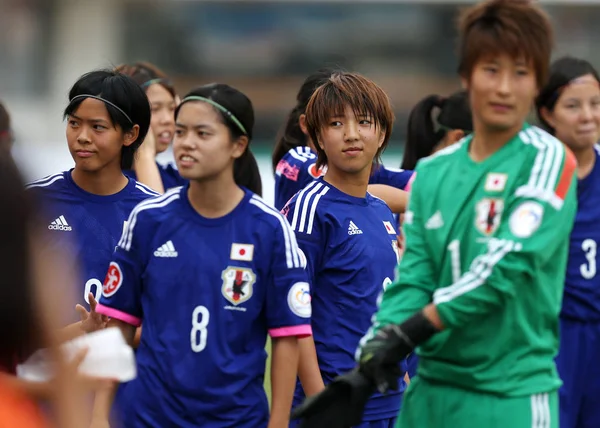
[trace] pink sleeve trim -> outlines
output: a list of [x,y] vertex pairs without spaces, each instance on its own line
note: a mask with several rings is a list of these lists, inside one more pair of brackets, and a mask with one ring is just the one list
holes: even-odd
[[105,306],[98,304],[96,307],[96,312],[103,315],[120,320],[133,326],[138,327],[142,324],[141,319],[123,312],[116,309]]
[[416,172],[414,173],[413,173],[411,177],[405,187],[404,190],[408,192],[411,190],[412,184],[416,176]]
[[310,324],[302,325],[286,327],[282,327],[269,330],[269,333],[272,338],[281,337],[287,337],[294,336],[303,337],[307,337],[312,335],[312,329]]

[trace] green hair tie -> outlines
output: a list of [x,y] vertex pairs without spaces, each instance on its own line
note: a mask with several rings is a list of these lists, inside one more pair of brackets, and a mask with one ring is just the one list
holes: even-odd
[[221,105],[212,100],[211,99],[199,96],[188,96],[182,100],[180,106],[186,102],[191,101],[201,101],[210,104],[222,112],[234,122],[242,132],[244,135],[248,135],[245,128],[239,120],[227,109]]
[[141,87],[145,89],[153,84],[160,84],[162,83],[170,86],[171,84],[170,80],[165,78],[154,78],[156,79],[151,79],[147,81],[140,85]]

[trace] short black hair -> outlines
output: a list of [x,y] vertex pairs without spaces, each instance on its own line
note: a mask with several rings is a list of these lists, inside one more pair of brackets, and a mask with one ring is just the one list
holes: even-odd
[[64,112],[64,118],[74,113],[85,98],[72,99],[79,95],[91,95],[100,97],[119,107],[128,117],[124,116],[122,112],[107,103],[105,105],[113,126],[118,126],[125,132],[131,131],[136,123],[139,127],[139,134],[137,138],[131,145],[122,147],[121,156],[121,169],[127,170],[132,168],[135,153],[143,142],[150,127],[151,113],[150,105],[144,90],[130,77],[112,70],[96,70],[83,75],[78,79],[69,92],[69,103]]

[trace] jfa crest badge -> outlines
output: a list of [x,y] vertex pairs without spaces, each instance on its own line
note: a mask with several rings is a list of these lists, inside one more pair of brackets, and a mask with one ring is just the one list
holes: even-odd
[[253,293],[253,287],[256,277],[252,270],[248,268],[232,267],[230,266],[222,272],[222,278],[223,282],[222,287],[222,294],[231,304],[238,305],[250,299]]
[[500,223],[502,213],[504,204],[502,199],[494,198],[485,198],[478,202],[475,208],[476,213],[475,226],[483,235],[491,235],[496,231]]

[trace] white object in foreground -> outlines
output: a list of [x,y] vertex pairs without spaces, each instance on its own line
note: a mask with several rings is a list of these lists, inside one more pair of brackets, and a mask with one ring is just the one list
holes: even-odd
[[[122,382],[127,382],[135,378],[137,374],[136,370],[135,357],[133,350],[125,341],[119,329],[114,327],[81,336],[66,343],[61,346],[67,359],[71,360],[80,349],[87,347],[88,351],[79,368],[79,373],[90,377],[113,379]],[[17,366],[17,376],[26,380],[42,382],[50,380],[53,376],[53,368],[47,354],[47,350],[43,349],[37,351],[26,361],[22,364]]]

